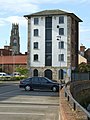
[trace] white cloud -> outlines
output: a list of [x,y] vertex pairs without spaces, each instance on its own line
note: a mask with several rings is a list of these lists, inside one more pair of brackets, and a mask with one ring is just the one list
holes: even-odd
[[[19,13],[17,14],[22,13],[28,13],[33,12],[37,10],[38,10],[38,6],[35,4],[34,4],[28,0],[14,0],[16,1],[8,0],[9,1],[4,0],[0,0],[0,11],[2,11],[2,13],[9,15],[7,14],[15,14]],[[11,13],[11,12],[12,12],[13,13]]]
[[5,15],[9,16],[9,14],[15,15],[18,14],[22,15],[20,14],[29,14],[40,10],[39,6],[42,4],[44,5],[45,4],[51,4],[49,5],[53,4],[66,3],[81,3],[85,2],[83,3],[90,1],[88,0],[79,0],[81,1],[75,0],[55,0],[57,1],[53,0],[14,0],[16,1],[12,0],[7,0],[9,1],[4,0],[0,0],[0,12],[1,10],[0,15]]
[[11,17],[4,18],[0,18],[0,26],[4,26],[8,24],[17,23],[22,26],[26,26],[27,22],[27,19],[26,21],[24,17],[14,16],[9,16]]
[[7,0],[0,0],[0,18],[1,16],[0,21],[0,26],[4,26],[4,25],[13,23],[13,22],[17,23],[16,22],[20,24],[21,25],[25,25],[26,23],[26,21],[24,17],[23,16],[27,14],[31,14],[30,13],[38,11],[38,9],[39,9],[37,5],[32,3],[32,0],[31,1],[27,0],[14,0],[16,1],[11,0],[5,1]]
[[24,17],[15,16],[11,16],[7,18],[6,17],[6,21],[12,23],[20,23],[18,24],[23,26],[27,24],[27,19],[26,21]]

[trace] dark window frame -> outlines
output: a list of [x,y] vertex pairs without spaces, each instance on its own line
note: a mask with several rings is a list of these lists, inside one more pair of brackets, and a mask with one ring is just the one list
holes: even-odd
[[59,35],[64,35],[64,28],[59,28]]
[[38,42],[34,42],[34,46],[33,47],[34,49],[38,49]]
[[59,61],[64,61],[64,54],[59,54]]
[[38,29],[34,29],[34,36],[39,36],[39,30]]
[[64,49],[64,41],[60,41],[58,44],[59,49]]
[[38,61],[38,54],[34,54],[34,61]]
[[45,47],[45,51],[46,49],[45,53],[52,53],[52,42],[46,42]]
[[64,16],[60,16],[59,19],[59,24],[64,24]]
[[52,66],[52,54],[46,54],[45,57],[45,66]]
[[38,25],[39,23],[39,18],[34,18],[34,25]]

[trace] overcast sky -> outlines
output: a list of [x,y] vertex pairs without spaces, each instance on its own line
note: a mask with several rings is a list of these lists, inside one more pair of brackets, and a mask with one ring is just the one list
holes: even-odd
[[90,48],[90,0],[58,0],[54,1],[56,0],[14,0],[16,1],[11,0],[5,1],[7,0],[0,0],[0,48],[3,48],[5,44],[6,45],[9,45],[10,41],[10,39],[12,23],[19,23],[20,42],[20,51],[24,53],[26,50],[27,52],[27,20],[22,16],[29,14],[40,11],[50,9],[57,9],[64,10],[68,12],[72,12],[84,21],[80,23],[80,46],[81,44],[81,43],[87,47],[85,48]]

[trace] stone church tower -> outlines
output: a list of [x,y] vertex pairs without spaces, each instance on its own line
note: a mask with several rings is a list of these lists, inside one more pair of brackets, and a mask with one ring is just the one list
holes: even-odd
[[19,26],[16,22],[16,24],[12,24],[11,34],[10,39],[10,46],[12,50],[13,55],[16,55],[20,53],[20,43],[19,30]]

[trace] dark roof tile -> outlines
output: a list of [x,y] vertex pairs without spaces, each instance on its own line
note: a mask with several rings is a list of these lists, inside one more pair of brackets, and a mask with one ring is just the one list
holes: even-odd
[[74,17],[78,22],[82,22],[82,20],[73,13],[68,12],[61,10],[57,9],[55,10],[45,10],[31,14],[28,15],[24,15],[24,17],[28,17],[29,18],[35,16],[45,16],[52,15],[50,16],[55,15],[68,15]]

